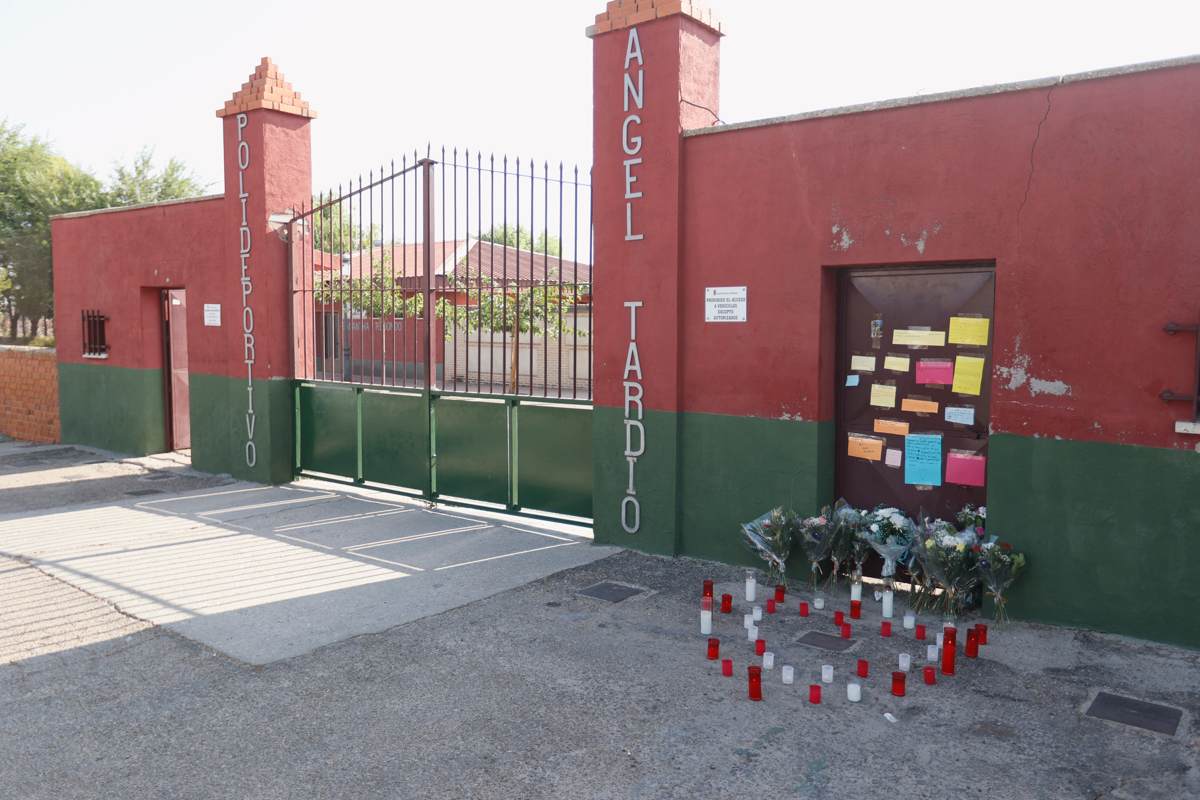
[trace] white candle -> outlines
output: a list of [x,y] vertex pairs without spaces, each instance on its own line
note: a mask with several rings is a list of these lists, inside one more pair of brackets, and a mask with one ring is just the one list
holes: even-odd
[[750,612],[743,615],[743,622],[744,628],[750,628],[753,624],[753,616]]
[[880,591],[876,590],[875,592],[874,590],[874,598],[876,602],[879,602],[882,598],[882,594]]
[[893,617],[893,600],[894,598],[892,590],[887,590],[883,592],[882,599],[882,615],[885,619],[889,619]]
[[898,661],[899,663],[899,670],[907,672],[911,667],[911,655],[908,653],[900,653]]
[[745,590],[746,600],[749,602],[753,602],[756,597],[756,578],[751,574],[747,574],[745,581]]
[[752,610],[753,620],[756,622],[761,620],[763,616],[763,610],[761,606],[755,605]]
[[929,644],[926,649],[927,656],[927,661],[934,663],[938,662],[938,649],[937,645]]
[[861,601],[862,591],[862,584],[858,582],[851,583],[850,599],[853,601]]
[[939,649],[944,646],[944,633],[938,633],[936,637],[936,644]]
[[774,653],[770,651],[765,651],[762,657],[762,667],[765,669],[772,669],[774,665]]
[[747,630],[747,635],[748,641],[753,642],[758,639],[758,630],[757,626],[751,625]]
[[785,684],[790,685],[794,683],[794,668],[788,664],[781,667],[782,682]]
[[822,597],[814,598],[813,603],[814,608],[819,610],[824,608],[824,600]]
[[904,629],[913,629],[915,626],[915,614],[910,611],[905,613],[903,620],[903,625]]
[[712,610],[701,610],[700,621],[701,633],[706,635],[712,633]]
[[833,679],[833,665],[822,665],[822,675],[821,680],[825,683],[832,683]]
[[861,699],[861,685],[854,682],[847,683],[847,699],[851,702],[859,702]]

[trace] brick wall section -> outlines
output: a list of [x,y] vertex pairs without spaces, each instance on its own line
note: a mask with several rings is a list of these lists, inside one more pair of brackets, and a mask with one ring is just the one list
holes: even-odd
[[723,23],[718,20],[709,8],[697,0],[611,0],[607,5],[605,11],[596,16],[595,24],[586,28],[586,34],[591,37],[607,32],[627,28],[659,18],[680,14],[688,16],[719,33],[724,33]]
[[37,442],[58,442],[60,438],[57,362],[54,349],[16,346],[0,346],[0,433],[16,439]]

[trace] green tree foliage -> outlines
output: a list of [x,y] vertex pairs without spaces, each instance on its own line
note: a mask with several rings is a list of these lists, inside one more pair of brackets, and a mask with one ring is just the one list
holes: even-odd
[[491,230],[480,237],[481,241],[491,242],[508,246],[516,249],[557,256],[561,255],[561,243],[558,238],[550,235],[544,230],[535,240],[529,231],[522,226],[510,227],[502,225],[496,225]]
[[183,163],[172,157],[161,170],[155,170],[152,148],[143,148],[129,166],[116,165],[108,187],[105,192],[106,205],[112,207],[142,204],[197,196],[202,194],[206,188],[190,172]]
[[[375,243],[381,239],[380,231],[376,225],[364,231],[356,222],[348,205],[340,203],[335,203],[320,210],[308,220],[316,250],[339,255],[370,251]],[[313,198],[313,206],[319,206],[322,202],[320,198]]]

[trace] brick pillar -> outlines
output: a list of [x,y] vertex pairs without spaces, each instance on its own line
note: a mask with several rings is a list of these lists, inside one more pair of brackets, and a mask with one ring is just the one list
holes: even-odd
[[669,554],[678,551],[678,494],[680,405],[679,288],[682,259],[680,236],[680,189],[683,129],[710,125],[718,112],[720,24],[696,3],[677,0],[625,0],[611,3],[588,30],[594,49],[594,130],[593,191],[596,265],[595,330],[594,512],[596,539]]
[[191,304],[220,304],[220,327],[204,327],[213,333],[189,348],[191,370],[205,379],[192,382],[193,460],[198,468],[263,482],[280,483],[291,479],[294,442],[290,317],[291,291],[285,223],[301,205],[311,202],[311,153],[309,124],[315,115],[270,60],[265,57],[248,80],[216,114],[223,119],[225,193],[223,266],[218,277],[206,283],[201,296],[188,298]]

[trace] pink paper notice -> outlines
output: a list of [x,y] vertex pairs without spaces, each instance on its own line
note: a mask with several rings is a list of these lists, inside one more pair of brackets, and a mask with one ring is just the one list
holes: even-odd
[[919,359],[917,363],[915,380],[917,384],[927,384],[952,385],[954,378],[954,365],[952,361],[947,360]]
[[986,456],[950,452],[947,456],[945,482],[961,485],[983,487],[985,483],[986,467]]

